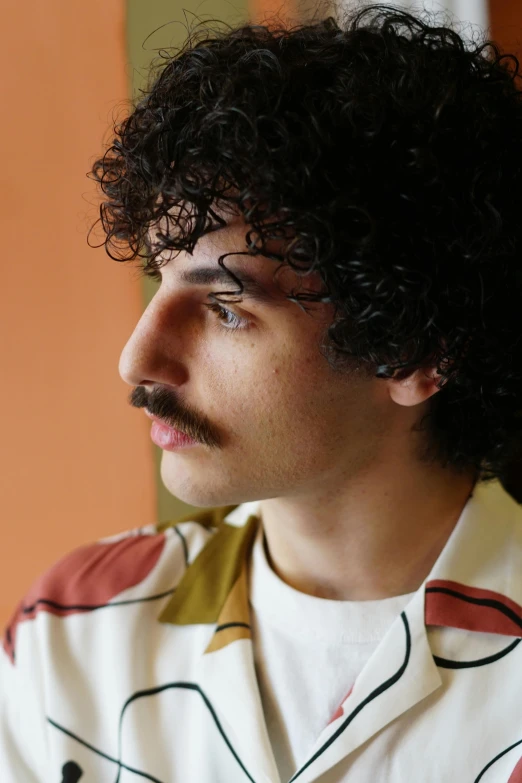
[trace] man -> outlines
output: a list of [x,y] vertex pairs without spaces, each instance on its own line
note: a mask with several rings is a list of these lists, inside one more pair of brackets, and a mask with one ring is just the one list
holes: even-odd
[[519,682],[522,660],[522,510],[501,483],[517,454],[521,436],[520,247],[522,105],[515,81],[497,49],[464,42],[456,32],[382,5],[352,13],[342,27],[332,19],[287,31],[247,25],[189,46],[166,64],[92,170],[107,199],[101,209],[108,250],[122,242],[161,284],[123,350],[119,373],[133,389],[129,401],[152,419],[152,438],[163,450],[161,478],[171,493],[202,510],[185,518],[109,536],[66,555],[35,582],[7,627],[1,654],[1,781],[191,781],[202,783],[473,781],[522,781],[522,711]]

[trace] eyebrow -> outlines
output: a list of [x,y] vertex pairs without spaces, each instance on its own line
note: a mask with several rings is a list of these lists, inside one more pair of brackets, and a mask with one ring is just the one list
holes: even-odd
[[[230,273],[232,270],[227,271],[224,267],[200,267],[183,270],[178,279],[183,283],[189,285],[206,285],[225,284],[236,283]],[[234,271],[232,273],[242,284],[244,288],[243,292],[238,292],[237,296],[246,296],[252,301],[264,304],[276,305],[281,304],[260,282],[245,271]]]
[[[236,283],[229,272],[233,270],[228,271],[224,268],[211,266],[184,270],[179,277],[180,282],[189,285],[211,285]],[[276,299],[260,282],[245,271],[233,271],[234,276],[239,279],[243,286],[243,291],[238,294],[247,297],[253,302],[279,307],[283,305],[280,299]],[[149,253],[153,253],[153,246],[151,242],[150,233],[147,232],[144,238],[145,245]],[[215,233],[227,227],[227,225],[219,225],[204,233]]]

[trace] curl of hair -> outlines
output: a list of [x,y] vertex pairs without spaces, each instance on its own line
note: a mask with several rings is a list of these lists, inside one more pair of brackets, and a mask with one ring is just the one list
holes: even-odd
[[[403,378],[419,368],[436,367],[442,378],[422,424],[427,433],[425,457],[457,470],[474,471],[481,481],[502,478],[520,451],[522,423],[522,279],[520,261],[522,250],[522,107],[518,58],[503,52],[493,40],[469,41],[452,28],[382,3],[345,13],[342,23],[332,17],[291,27],[247,24],[227,29],[203,27],[150,72],[150,82],[125,119],[115,126],[113,142],[88,173],[100,186],[105,198],[99,210],[108,254],[118,260],[146,259],[145,272],[158,269],[163,249],[192,252],[199,238],[225,221],[212,205],[241,213],[250,229],[246,236],[249,254],[262,253],[304,274],[319,272],[326,290],[289,298],[293,300],[334,302],[336,315],[325,336],[324,355],[335,370],[356,364],[377,377]],[[284,236],[290,240],[283,255],[269,253],[265,243]],[[150,226],[166,224],[151,249],[146,238]]]

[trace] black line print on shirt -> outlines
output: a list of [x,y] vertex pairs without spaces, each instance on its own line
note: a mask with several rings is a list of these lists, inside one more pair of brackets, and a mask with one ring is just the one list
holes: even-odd
[[[436,587],[426,587],[426,593],[440,593],[449,595],[465,602],[479,606],[491,608],[505,616],[516,625],[522,628],[522,618],[510,607],[496,599],[482,598],[471,596],[450,588],[438,586]],[[446,659],[435,655],[433,657],[436,665],[442,668],[456,669],[476,667],[490,664],[502,658],[516,648],[522,639],[518,637],[515,641],[495,654],[479,659],[472,661],[458,661],[450,659]],[[515,633],[505,635],[515,636]]]
[[490,656],[472,661],[458,661],[442,658],[433,654],[433,658],[437,666],[443,668],[456,669],[477,667],[490,664],[504,657],[517,647],[522,640],[519,638],[499,652]]
[[81,605],[72,605],[63,604],[47,599],[38,599],[32,606],[23,608],[23,613],[32,613],[38,604],[45,604],[58,609],[66,610],[91,611],[118,606],[127,605],[146,602],[160,599],[175,592],[175,587],[162,593],[150,596],[143,597],[136,599],[130,599],[118,601],[111,601],[107,603],[94,605],[89,604]]
[[329,739],[325,743],[291,779],[288,783],[293,783],[310,765],[328,749],[343,732],[361,710],[369,703],[384,692],[399,680],[405,672],[410,658],[411,650],[411,636],[407,619],[404,610],[400,615],[405,628],[406,643],[405,658],[403,663],[395,674],[379,686],[350,713],[345,720]]
[[481,780],[488,769],[497,761],[518,745],[522,744],[522,739],[507,748],[500,753],[486,765],[477,777],[472,783],[477,783]]
[[242,622],[230,622],[216,627],[215,632],[216,633],[232,627],[243,627],[251,631],[251,627],[248,623]]
[[[191,690],[200,694],[219,732],[234,758],[250,782],[255,783],[254,778],[250,775],[231,743],[224,730],[210,701],[200,686],[194,683],[182,682],[174,682],[137,692],[127,699],[120,713],[118,736],[118,755],[117,759],[101,751],[72,732],[57,723],[47,716],[47,721],[53,726],[95,753],[113,763],[118,765],[118,772],[114,783],[119,783],[122,768],[140,777],[153,783],[171,783],[167,781],[163,781],[143,771],[130,767],[121,761],[122,755],[121,743],[122,731],[122,723],[125,711],[132,702],[147,696],[153,696],[165,690],[172,689],[180,689]],[[69,760],[68,764],[76,764]]]
[[[63,604],[47,599],[40,599],[34,603],[29,607],[23,607],[22,612],[31,614],[38,604],[43,604],[48,605],[60,610],[72,610],[89,612],[113,607],[147,602],[157,600],[172,594],[175,592],[176,588],[172,588],[164,592],[151,596],[147,596],[136,599],[131,599],[116,601],[95,605],[86,604],[78,605],[69,605]],[[5,636],[8,646],[12,648],[12,637],[9,625],[5,630]],[[13,648],[12,654],[13,662],[16,662],[16,652]]]
[[77,783],[83,775],[83,770],[76,762],[72,761],[68,761],[63,765],[62,770],[62,779],[61,783]]
[[183,550],[185,563],[185,566],[188,567],[189,563],[189,555],[187,542],[185,537],[178,528],[177,526],[174,526],[173,529],[180,539],[182,543]]

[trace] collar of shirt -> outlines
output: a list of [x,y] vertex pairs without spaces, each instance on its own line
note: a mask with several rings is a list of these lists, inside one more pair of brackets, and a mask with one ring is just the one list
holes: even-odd
[[[477,660],[476,634],[494,634],[498,644],[488,662],[507,654],[522,639],[522,509],[497,481],[476,485],[443,549],[425,580],[389,629],[334,716],[317,741],[306,763],[297,771],[292,780],[311,781],[411,707],[442,686],[441,669],[479,666],[487,659]],[[200,522],[215,531],[205,547],[188,567],[173,596],[158,616],[159,622],[180,625],[213,625],[209,643],[201,652],[201,673],[205,688],[257,775],[256,779],[277,780],[277,773],[264,722],[253,660],[248,590],[248,562],[259,524],[259,500],[247,503],[199,512],[183,519]],[[445,649],[432,630],[459,629]]]
[[[522,538],[522,510],[497,481],[475,487],[439,557],[417,592],[424,596],[424,620],[426,625],[450,627],[513,636],[522,636],[522,552],[520,545]],[[258,512],[260,501],[253,501],[236,506],[226,506],[189,515],[175,522],[197,521],[217,531],[185,573],[172,598],[157,617],[160,622],[176,624],[217,624],[207,653],[218,650],[238,639],[250,638],[248,596],[245,579],[250,555],[259,524]],[[161,530],[175,523],[163,523]]]

